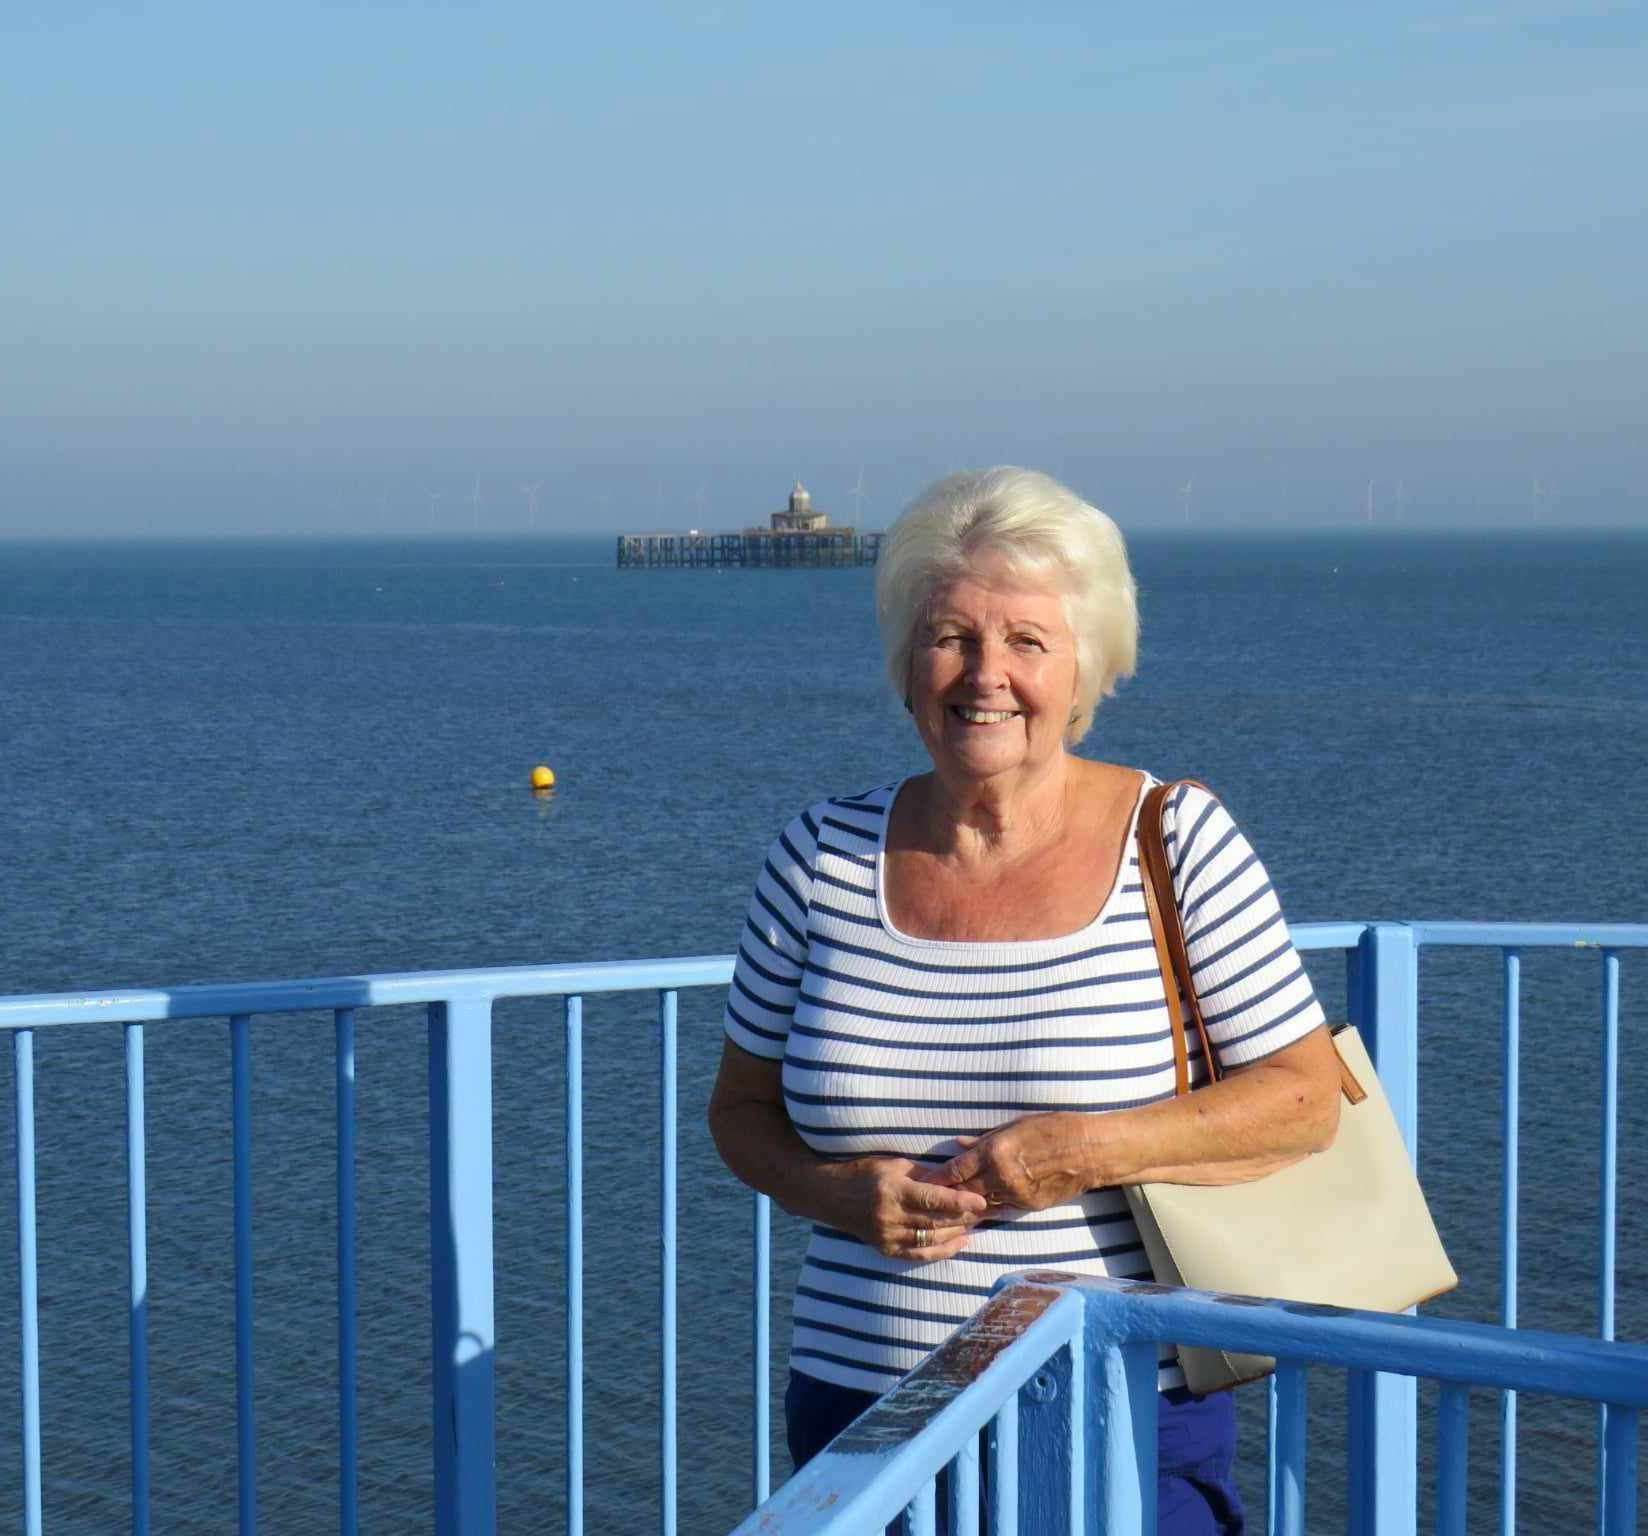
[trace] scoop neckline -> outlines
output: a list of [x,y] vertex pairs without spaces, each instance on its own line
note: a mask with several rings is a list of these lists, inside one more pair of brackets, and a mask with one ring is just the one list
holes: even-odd
[[[910,948],[983,951],[999,953],[1062,945],[1087,937],[1106,922],[1126,882],[1130,859],[1125,851],[1118,864],[1114,879],[1094,917],[1080,928],[1061,934],[1030,939],[947,939],[923,937],[907,934],[892,922],[886,894],[886,841],[896,799],[916,774],[906,774],[892,784],[877,833],[874,855],[875,866],[874,897],[877,920],[885,934],[896,943]],[[1133,849],[1144,798],[1157,781],[1147,770],[1135,769],[1140,781],[1128,822],[1125,849]]]

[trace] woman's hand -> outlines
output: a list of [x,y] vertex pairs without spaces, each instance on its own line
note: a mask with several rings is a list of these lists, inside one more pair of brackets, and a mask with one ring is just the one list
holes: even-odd
[[888,1257],[928,1263],[959,1253],[987,1207],[983,1196],[933,1181],[911,1160],[877,1153],[848,1159],[826,1159],[804,1145],[790,1120],[782,1098],[781,1063],[752,1056],[727,1040],[721,1064],[707,1116],[716,1145],[730,1169],[745,1183],[771,1196],[790,1212],[848,1233]]
[[988,1206],[983,1194],[938,1182],[912,1161],[892,1155],[871,1155],[828,1165],[832,1192],[827,1213],[831,1224],[856,1237],[886,1257],[926,1263],[948,1258],[961,1251]]
[[1070,1201],[1097,1184],[1094,1174],[1094,1140],[1101,1130],[1100,1117],[1064,1112],[1029,1114],[978,1138],[959,1138],[963,1150],[943,1166],[917,1175],[957,1191],[977,1193],[991,1206],[1007,1206],[1034,1211]]

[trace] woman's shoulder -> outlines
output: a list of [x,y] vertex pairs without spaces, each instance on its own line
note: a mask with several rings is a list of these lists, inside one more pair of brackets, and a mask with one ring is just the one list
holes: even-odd
[[1197,827],[1211,820],[1228,821],[1229,814],[1217,792],[1197,778],[1168,780],[1144,768],[1122,768],[1118,765],[1094,764],[1129,777],[1142,809],[1147,793],[1166,785],[1167,792],[1162,811],[1163,832],[1171,842],[1182,824],[1187,829]]
[[897,778],[878,785],[870,789],[832,797],[815,803],[810,809],[816,812],[831,810],[883,816],[904,779]]
[[1199,779],[1192,777],[1166,779],[1150,770],[1136,767],[1122,768],[1117,765],[1094,765],[1109,767],[1120,773],[1132,776],[1134,783],[1140,786],[1140,795],[1165,784],[1169,791],[1166,802],[1167,811],[1170,816],[1187,808],[1198,812],[1209,806],[1223,803],[1217,791]]
[[880,841],[884,822],[901,780],[894,780],[870,789],[817,800],[793,817],[780,835],[779,842],[792,845],[792,852],[805,845],[809,855],[819,847],[844,844],[851,849],[872,848]]

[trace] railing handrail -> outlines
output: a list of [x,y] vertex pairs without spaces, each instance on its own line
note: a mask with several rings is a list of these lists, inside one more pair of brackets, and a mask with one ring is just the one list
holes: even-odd
[[130,989],[0,997],[0,1031],[100,1022],[131,1023],[446,1002],[488,1002],[505,998],[688,988],[728,984],[735,957],[715,955],[533,966],[480,968],[251,982],[192,984],[170,989]]
[[1479,922],[1448,920],[1422,920],[1407,923],[1420,947],[1572,947],[1586,950],[1648,948],[1648,924],[1602,922],[1574,923]]
[[[1468,1322],[1212,1293],[1135,1281],[1036,1270],[1004,1277],[985,1306],[738,1527],[733,1536],[775,1536],[877,1529],[901,1509],[932,1502],[932,1480],[1021,1389],[1064,1349],[1072,1351],[1064,1381],[1070,1399],[1058,1417],[1072,1444],[1051,1459],[1069,1481],[1072,1500],[1082,1497],[1083,1458],[1133,1447],[1154,1461],[1154,1437],[1118,1432],[1129,1386],[1154,1417],[1156,1347],[1165,1341],[1277,1356],[1285,1374],[1306,1366],[1393,1373],[1440,1382],[1445,1389],[1502,1388],[1607,1404],[1631,1417],[1648,1405],[1648,1347]],[[1087,1396],[1096,1389],[1097,1352],[1120,1349],[1126,1382],[1112,1377],[1107,1405]],[[998,1439],[1016,1440],[1021,1403],[1011,1418],[996,1425]],[[1614,1471],[1614,1481],[1634,1483],[1634,1456]],[[1622,1448],[1634,1448],[1636,1426],[1620,1418]],[[1629,1512],[1631,1488],[1615,1490],[1616,1513]],[[1115,1481],[1116,1467],[1094,1480],[1100,1488]],[[1057,1395],[1057,1386],[1034,1395],[1042,1403]],[[1109,1446],[1085,1443],[1095,1431]]]
[[1225,1295],[1158,1284],[1044,1271],[1013,1275],[1003,1285],[1042,1284],[1084,1292],[1114,1341],[1175,1342],[1289,1359],[1297,1362],[1385,1372],[1473,1386],[1522,1390],[1581,1400],[1648,1408],[1648,1346],[1543,1330],[1513,1329],[1468,1320],[1361,1310],[1293,1301]]
[[[731,979],[735,956],[723,954],[506,967],[490,967],[186,985],[170,988],[125,988],[0,997],[0,1030],[102,1022],[144,1022],[362,1007],[726,985]],[[1299,950],[1351,949],[1371,926],[1405,926],[1420,946],[1648,948],[1648,924],[1476,922],[1429,920],[1384,922],[1336,920],[1289,925],[1290,938]]]

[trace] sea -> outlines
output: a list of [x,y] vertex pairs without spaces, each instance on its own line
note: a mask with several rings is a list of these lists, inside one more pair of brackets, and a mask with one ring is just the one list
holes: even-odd
[[[867,571],[616,571],[609,537],[532,539],[0,544],[0,994],[731,952],[766,843],[799,807],[921,769],[924,753],[882,674]],[[1439,918],[1648,921],[1648,532],[1414,534],[1359,527],[1289,536],[1133,535],[1144,628],[1138,674],[1101,708],[1083,753],[1213,784],[1265,859],[1291,920]],[[126,1529],[128,1493],[122,1038],[116,1023],[36,1037],[45,1528],[62,1536]],[[181,1536],[231,1529],[236,1504],[229,1034],[222,1022],[150,1026],[148,1216],[154,1530]],[[258,1529],[272,1534],[337,1528],[333,1072],[330,1018],[302,1015],[253,1023]],[[592,998],[586,1015],[587,1519],[593,1532],[657,1530],[658,1069],[653,998]],[[361,1511],[368,1532],[426,1530],[430,1499],[426,1028],[415,1011],[378,1010],[358,1022]],[[496,1011],[497,1457],[500,1531],[560,1530],[565,1488],[561,1013],[545,1001]],[[718,1054],[720,996],[683,994],[680,1090],[680,1530],[722,1533],[749,1508],[749,1198],[715,1160],[702,1117]],[[1526,953],[1523,971],[1520,1322],[1583,1334],[1597,1329],[1601,961],[1586,950]],[[1489,1322],[1500,1316],[1501,960],[1487,951],[1427,954],[1422,967],[1420,1168],[1462,1284],[1430,1311]],[[1648,962],[1624,954],[1618,1333],[1647,1341]],[[1594,1496],[1595,1411],[1527,1398],[1517,1403],[1520,1518],[1528,1531],[1589,1529]],[[0,1404],[19,1402],[11,1051],[0,1061]],[[1310,1529],[1343,1529],[1342,1384],[1314,1372]],[[1477,1519],[1492,1521],[1500,1477],[1501,1402],[1473,1395],[1472,1487]],[[781,1389],[789,1286],[806,1231],[777,1216],[774,1382]],[[21,1522],[18,1418],[0,1411],[0,1526]],[[1244,1390],[1244,1478],[1263,1515],[1262,1389]],[[1310,966],[1329,1011],[1343,1010],[1343,961],[1321,954]],[[1433,1396],[1424,1390],[1421,1442],[1428,1502]],[[555,771],[553,795],[528,791],[536,764]]]

